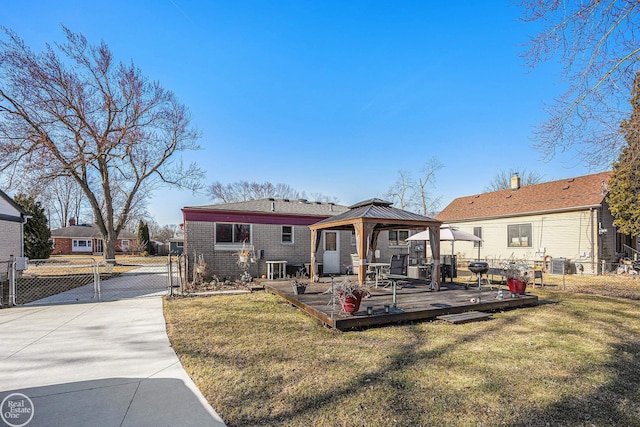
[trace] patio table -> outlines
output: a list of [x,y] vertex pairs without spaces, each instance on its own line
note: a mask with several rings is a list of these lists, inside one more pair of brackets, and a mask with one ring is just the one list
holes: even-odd
[[278,278],[284,278],[284,272],[286,271],[286,267],[287,261],[279,260],[281,261],[265,261],[267,268],[267,278],[270,280],[274,280],[274,268],[277,267],[278,269]]
[[382,269],[386,267],[388,268],[390,267],[390,263],[369,263],[368,262],[367,267],[371,267],[374,269],[375,277],[375,285],[376,289],[378,287],[379,279],[382,274]]

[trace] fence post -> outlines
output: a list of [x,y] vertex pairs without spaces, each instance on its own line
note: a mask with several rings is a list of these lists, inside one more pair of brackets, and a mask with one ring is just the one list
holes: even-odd
[[100,266],[100,262],[93,260],[94,280],[94,297],[98,302],[101,301],[101,283]]
[[171,254],[167,255],[168,259],[167,262],[168,276],[169,296],[173,297],[173,278],[172,263]]
[[15,294],[16,292],[15,273],[15,269],[16,265],[15,260],[13,255],[10,255],[9,267],[8,271],[9,277],[9,301],[8,306],[16,306],[16,298]]

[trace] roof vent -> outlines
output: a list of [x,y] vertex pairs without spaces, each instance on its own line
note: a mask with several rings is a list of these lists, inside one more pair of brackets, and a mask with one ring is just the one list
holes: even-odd
[[284,202],[290,202],[290,199],[283,199]]
[[568,186],[563,187],[563,190],[568,190],[570,187],[570,185],[566,185]]
[[271,201],[271,211],[274,212],[275,210],[275,201]]
[[509,194],[505,197],[507,198],[511,198],[512,196],[512,194]]
[[273,198],[268,198],[269,201],[275,201],[275,199]]
[[298,202],[304,204],[308,203],[307,202],[307,199],[306,199],[300,198],[302,199],[298,199]]
[[566,181],[570,183],[575,181],[575,179],[573,178],[571,178]]
[[322,202],[320,201],[315,201],[315,204],[322,204]]

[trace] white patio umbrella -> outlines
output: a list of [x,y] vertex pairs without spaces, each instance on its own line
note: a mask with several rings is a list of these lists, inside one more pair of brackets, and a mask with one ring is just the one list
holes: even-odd
[[[482,241],[481,238],[470,233],[461,230],[448,224],[443,224],[440,228],[440,241],[452,241],[452,256],[454,253],[454,241]],[[416,240],[419,241],[426,241],[430,240],[429,229],[415,234],[406,239],[406,241]],[[479,258],[479,252],[477,257]],[[480,251],[480,247],[478,251]]]

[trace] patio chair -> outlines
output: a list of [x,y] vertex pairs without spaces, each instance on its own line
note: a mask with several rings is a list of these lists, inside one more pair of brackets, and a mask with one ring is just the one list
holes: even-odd
[[352,253],[351,255],[350,253],[351,261],[351,265],[347,267],[347,274],[358,274],[360,263],[360,259],[358,254],[356,253]]
[[392,256],[390,260],[388,272],[383,273],[382,277],[387,282],[383,287],[387,287],[394,282],[399,283],[408,279],[407,272],[407,268],[408,254],[397,254]]

